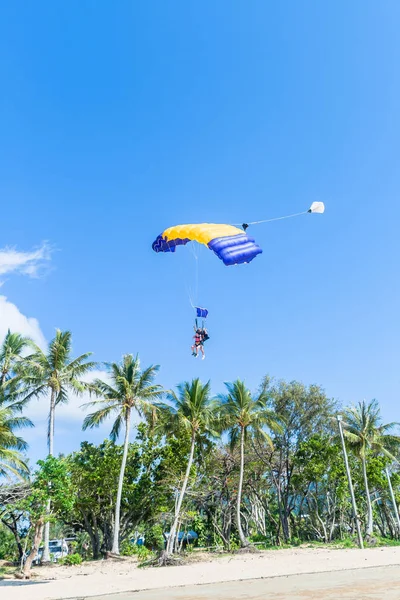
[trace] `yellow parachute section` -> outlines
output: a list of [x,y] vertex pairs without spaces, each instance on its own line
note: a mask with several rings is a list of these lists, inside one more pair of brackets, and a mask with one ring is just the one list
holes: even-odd
[[168,241],[178,239],[188,239],[203,244],[207,246],[211,241],[217,238],[221,238],[239,235],[243,236],[244,231],[232,225],[224,224],[200,223],[202,224],[186,224],[174,226],[167,229],[161,235]]

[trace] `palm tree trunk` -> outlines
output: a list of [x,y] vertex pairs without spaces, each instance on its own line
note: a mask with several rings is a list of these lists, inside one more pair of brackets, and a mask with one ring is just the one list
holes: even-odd
[[367,507],[367,517],[366,536],[370,538],[373,534],[373,513],[371,499],[370,497],[368,481],[366,467],[366,460],[364,455],[361,459],[362,461],[362,468],[366,495]]
[[244,534],[241,523],[241,506],[242,494],[244,471],[244,442],[245,430],[243,426],[241,430],[240,449],[240,470],[238,491],[237,500],[237,512],[236,516],[237,520],[237,525],[241,546],[246,547],[250,545]]
[[400,519],[397,505],[393,490],[393,489],[389,472],[387,466],[385,470],[386,474],[390,493],[393,507],[396,519],[397,529],[397,536],[399,536],[400,534]]
[[32,564],[36,557],[39,549],[42,538],[44,525],[44,518],[40,517],[38,521],[36,522],[33,543],[29,555],[26,560],[23,568],[22,572],[25,578],[30,578]]
[[128,450],[129,445],[130,425],[131,413],[129,408],[126,417],[126,427],[123,454],[120,471],[117,495],[115,510],[114,523],[114,531],[112,549],[112,553],[119,555],[119,543],[120,521],[120,512],[122,493]]
[[[51,390],[50,407],[49,418],[48,441],[48,452],[49,456],[53,456],[54,450],[54,433],[55,411],[55,402],[56,394],[54,389]],[[50,522],[47,520],[44,527],[44,543],[42,561],[44,563],[50,562],[50,553],[49,549],[50,533]],[[49,516],[51,509],[51,502],[52,501],[48,500],[46,511],[47,516]]]
[[176,535],[182,504],[186,490],[188,482],[193,461],[195,445],[195,434],[196,433],[192,432],[191,445],[190,453],[186,471],[182,487],[180,493],[177,506],[176,505],[174,521],[169,536],[166,550],[167,554],[172,554],[174,546],[174,539]]
[[49,419],[48,442],[48,447],[49,453],[48,451],[49,456],[53,456],[54,452],[54,434],[55,412],[55,395],[56,395],[54,390],[52,390],[51,393],[50,406]]

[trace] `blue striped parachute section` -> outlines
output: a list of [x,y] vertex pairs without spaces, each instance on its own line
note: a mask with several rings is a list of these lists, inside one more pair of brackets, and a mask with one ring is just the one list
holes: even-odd
[[208,314],[208,310],[204,308],[199,307],[195,307],[196,313],[196,317],[204,319],[207,318]]

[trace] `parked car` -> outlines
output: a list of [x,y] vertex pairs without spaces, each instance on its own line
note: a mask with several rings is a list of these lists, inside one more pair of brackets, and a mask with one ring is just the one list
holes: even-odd
[[[60,540],[50,540],[49,545],[50,557],[52,562],[58,562],[59,559],[69,554],[69,548],[67,543],[65,539]],[[33,562],[36,565],[40,563],[42,559],[44,547],[42,545],[39,549],[37,556]]]

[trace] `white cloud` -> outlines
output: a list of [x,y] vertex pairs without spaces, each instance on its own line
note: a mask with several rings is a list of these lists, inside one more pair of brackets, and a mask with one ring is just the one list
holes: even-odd
[[0,296],[0,340],[1,342],[9,329],[13,332],[21,334],[31,338],[34,341],[41,347],[45,347],[45,339],[39,325],[38,320],[32,317],[28,317],[22,314],[16,305],[7,300],[6,296]]
[[10,273],[18,273],[27,275],[30,277],[38,277],[40,273],[50,259],[51,250],[48,244],[44,242],[40,247],[30,252],[22,252],[18,251],[14,248],[5,248],[0,251],[0,275],[4,275]]

